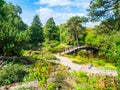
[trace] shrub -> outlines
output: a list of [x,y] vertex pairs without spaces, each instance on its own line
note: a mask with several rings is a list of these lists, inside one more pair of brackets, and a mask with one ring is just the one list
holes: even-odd
[[71,77],[76,81],[73,83],[76,83],[75,87],[74,85],[75,89],[76,90],[120,90],[117,88],[119,88],[118,84],[119,84],[117,77],[109,76],[102,76],[91,74],[87,74],[87,76],[85,72],[77,72],[73,71],[70,73]]
[[82,77],[80,78],[84,77],[87,77],[87,73],[85,72],[73,72],[75,71],[71,72],[71,75],[77,77]]
[[49,52],[45,53],[44,53],[42,57],[44,58],[42,59],[49,60],[57,60],[57,58]]
[[24,56],[29,56],[27,57],[31,56],[33,59],[33,61],[36,60],[34,61],[43,59],[48,60],[57,60],[57,58],[53,55],[51,55],[53,54],[48,51],[44,50],[38,51],[34,51],[30,50],[28,51],[22,50],[23,57]]
[[85,87],[81,86],[82,87],[76,87],[76,90],[93,90],[93,88],[89,86]]
[[60,42],[53,40],[45,42],[45,46],[49,46],[53,48],[54,47],[60,44],[58,43]]
[[78,64],[85,64],[85,61],[81,60],[74,60],[71,62]]
[[48,90],[54,90],[56,86],[56,84],[54,83],[50,83],[48,86]]
[[49,68],[49,63],[45,60],[38,60],[29,70],[29,74],[24,77],[24,81],[26,82],[27,81],[38,80],[39,87],[40,85],[41,87],[45,85],[47,81],[47,77],[48,79],[50,72],[49,74],[49,70],[48,66]]
[[105,65],[105,61],[101,60],[96,60],[91,62],[94,64],[92,65],[97,66],[104,66]]
[[105,65],[100,67],[100,68],[105,69],[112,70],[116,70],[117,69],[113,64],[107,63]]
[[22,81],[26,73],[25,67],[23,65],[17,64],[15,64],[11,66],[9,65],[5,67],[1,70],[0,71],[0,85],[5,85],[13,83],[20,82]]
[[118,69],[112,64],[108,63],[106,65],[105,63],[105,68],[113,70],[114,70]]
[[55,53],[64,51],[66,49],[70,48],[70,46],[62,44],[59,44],[59,45],[51,49],[52,52]]

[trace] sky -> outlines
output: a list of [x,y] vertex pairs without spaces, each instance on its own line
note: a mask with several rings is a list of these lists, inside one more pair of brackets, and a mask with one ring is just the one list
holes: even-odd
[[[38,14],[43,25],[44,25],[49,18],[52,17],[54,18],[56,25],[59,25],[67,22],[68,19],[73,16],[87,16],[88,13],[87,10],[89,7],[90,0],[5,0],[6,2],[10,2],[14,4],[14,5],[18,5],[22,8],[22,12],[21,16],[23,20],[26,24],[31,25],[31,23],[33,19],[33,17],[37,14]],[[88,27],[93,27],[93,26],[98,24],[99,23],[94,23],[90,22],[84,25]]]

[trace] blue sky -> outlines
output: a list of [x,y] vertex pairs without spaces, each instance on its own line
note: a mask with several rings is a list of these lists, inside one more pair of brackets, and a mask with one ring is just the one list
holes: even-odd
[[[76,16],[87,16],[87,11],[85,10],[89,8],[89,4],[90,0],[5,0],[6,2],[10,2],[14,4],[14,5],[18,5],[21,6],[23,12],[22,12],[21,16],[24,22],[28,24],[29,25],[30,25],[33,19],[34,15],[38,14],[40,17],[42,24],[44,25],[48,19],[48,18],[53,17],[57,25],[64,23],[66,23],[66,22],[70,17],[78,15]],[[92,23],[90,22],[85,25],[92,28],[95,24],[99,24],[97,23]]]

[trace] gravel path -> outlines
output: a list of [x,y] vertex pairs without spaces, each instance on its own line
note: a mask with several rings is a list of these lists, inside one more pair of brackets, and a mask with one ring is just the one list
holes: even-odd
[[85,66],[86,65],[81,65],[73,63],[70,59],[66,57],[60,56],[58,54],[54,54],[54,56],[55,56],[59,59],[61,60],[57,63],[59,63],[62,64],[71,68],[72,70],[77,71],[81,71],[95,74],[100,75],[108,75],[117,76],[117,71],[113,70],[106,70],[100,69],[96,67],[93,67],[89,69],[87,65]]

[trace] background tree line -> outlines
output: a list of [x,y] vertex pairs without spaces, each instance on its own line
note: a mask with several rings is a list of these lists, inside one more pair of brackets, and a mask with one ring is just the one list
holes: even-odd
[[23,22],[20,16],[21,12],[22,14],[22,9],[18,6],[14,6],[14,5],[10,3],[6,3],[5,1],[1,1],[0,4],[1,4],[0,11],[1,9],[0,16],[0,20],[1,18],[0,24],[1,28],[0,29],[0,39],[1,37],[0,46],[0,53],[3,55],[9,55],[16,54],[22,49],[35,47],[39,45],[43,44],[43,42],[47,44],[51,44],[56,42],[57,43],[61,43],[77,45],[82,42],[84,41],[83,38],[85,34],[85,29],[82,25],[82,22],[86,22],[88,18],[76,16],[70,18],[67,22],[67,23],[59,25],[59,26],[56,25],[54,20],[53,17],[50,17],[44,26],[42,24],[40,19],[38,15],[35,15],[31,24],[31,26],[29,26]]

